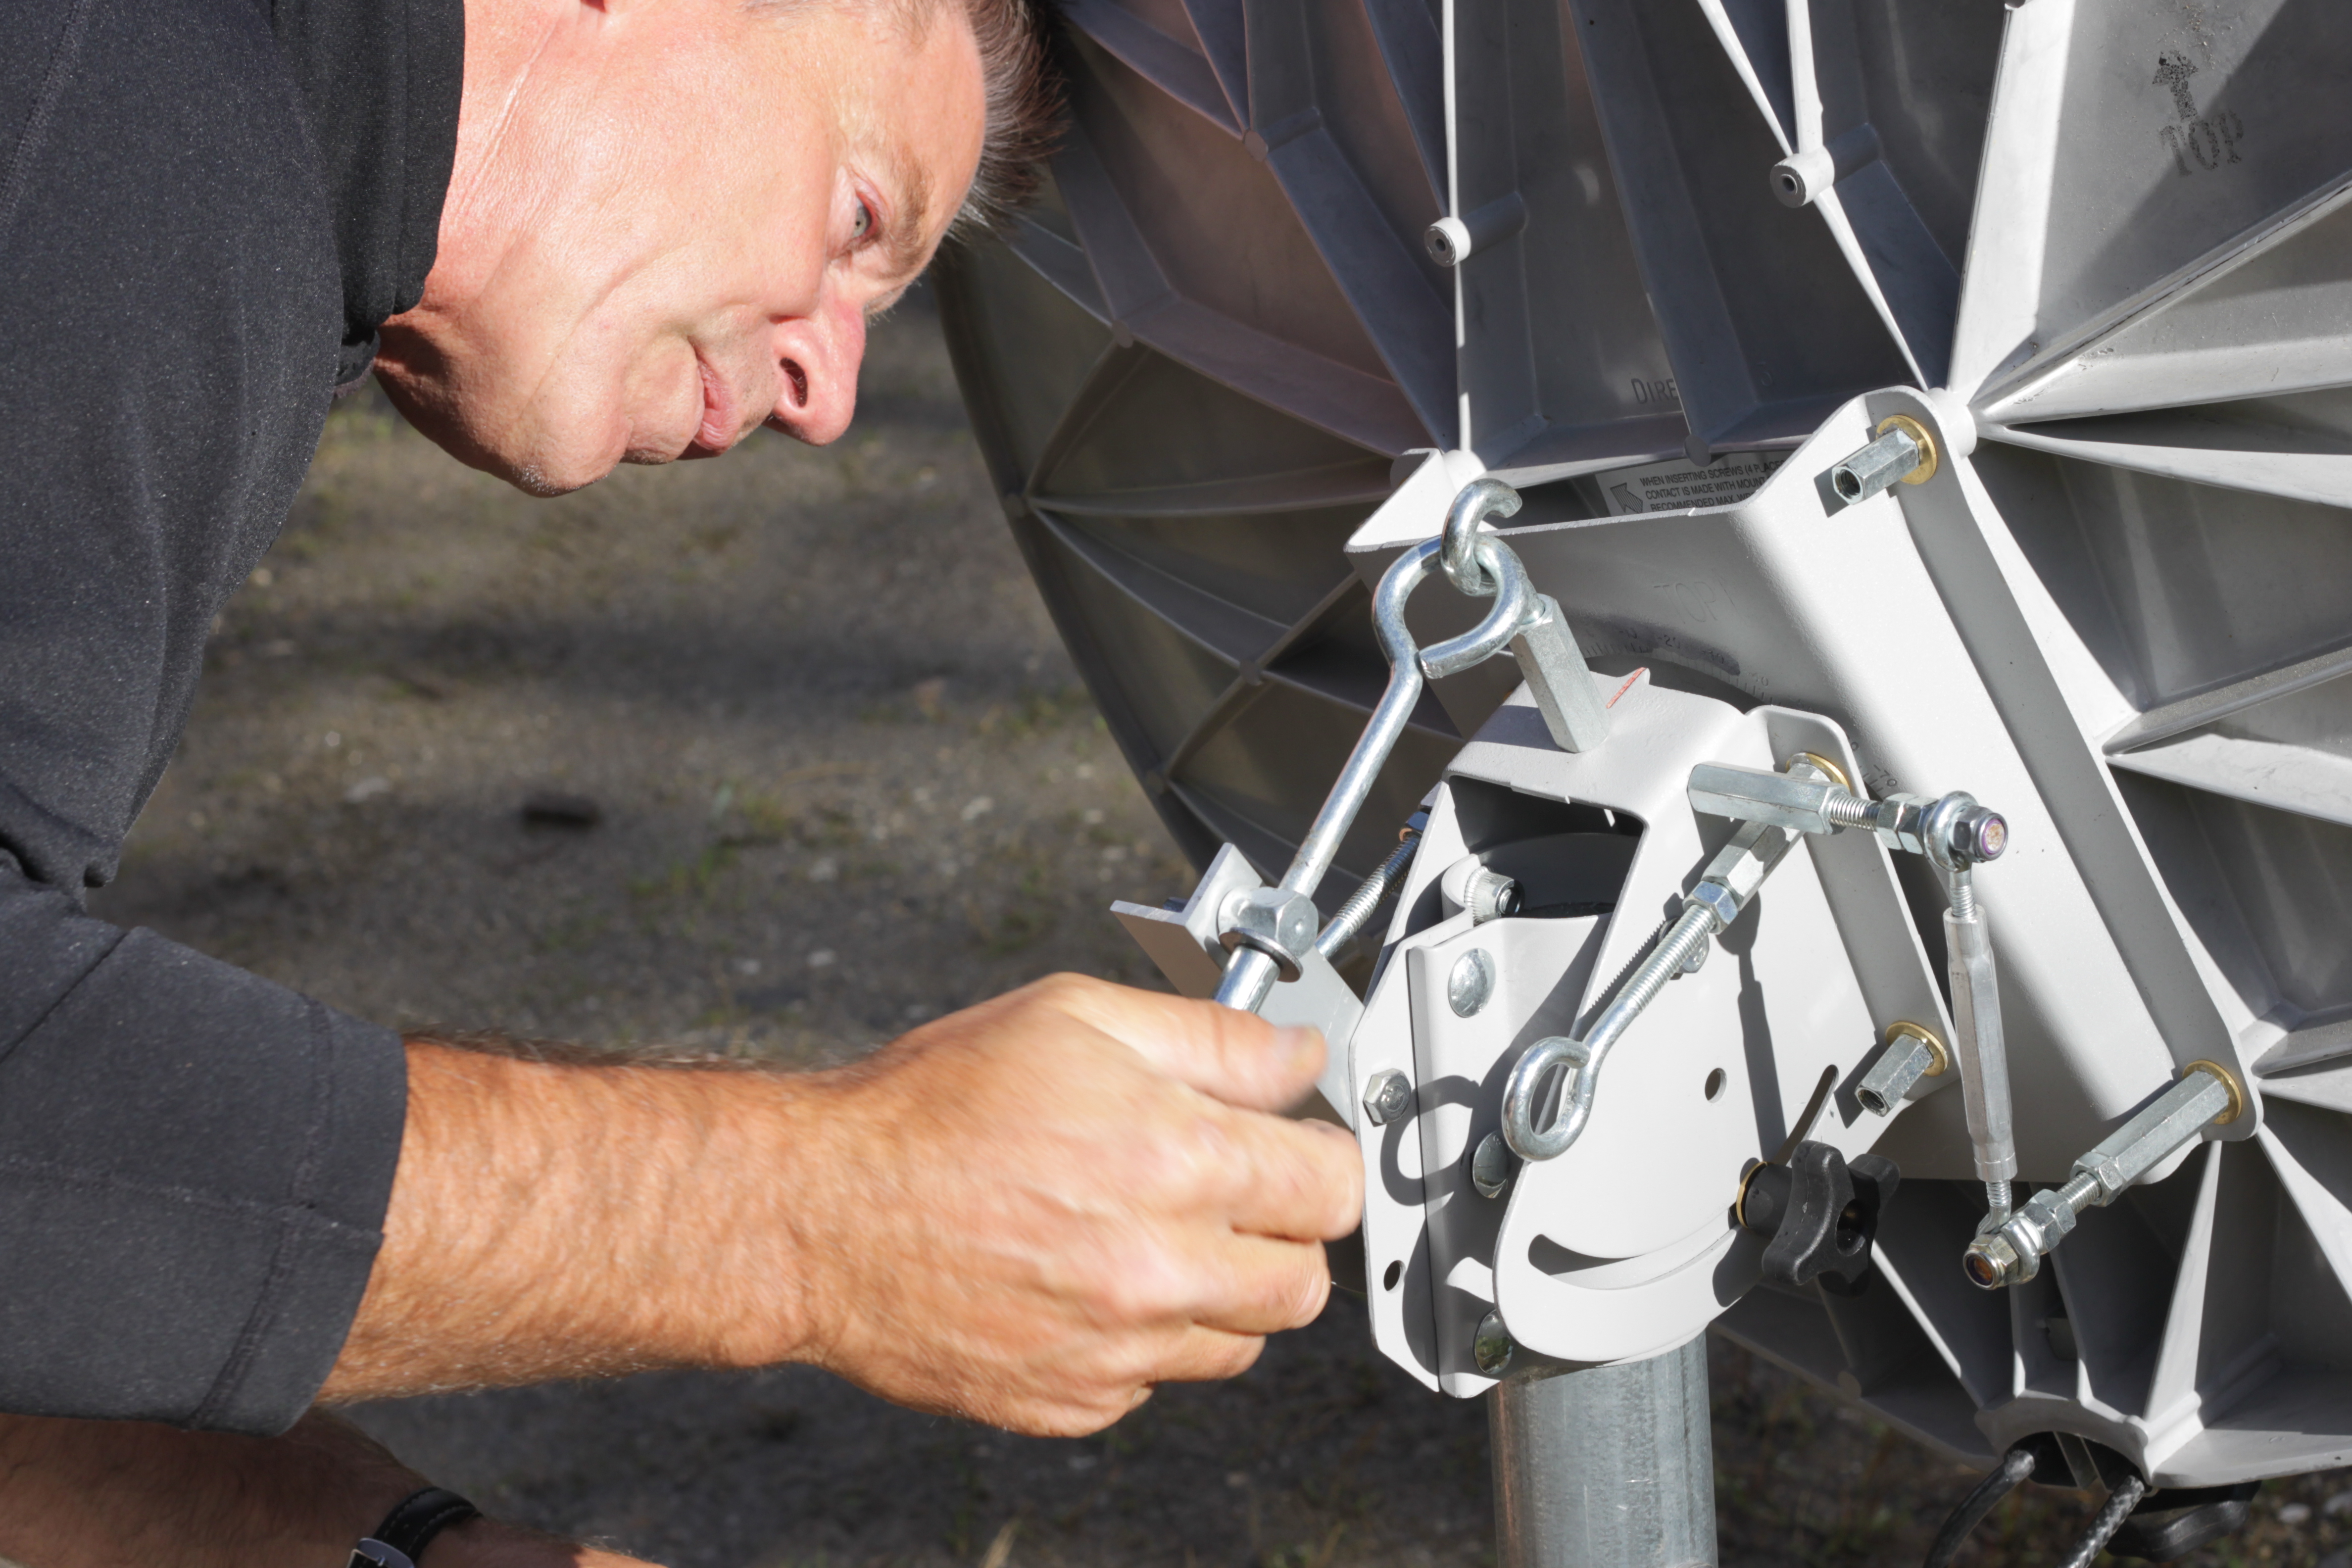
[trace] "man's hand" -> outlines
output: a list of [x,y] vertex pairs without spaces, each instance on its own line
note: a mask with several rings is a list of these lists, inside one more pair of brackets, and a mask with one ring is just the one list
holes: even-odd
[[1273,1116],[1309,1091],[1325,1057],[1321,1038],[1223,1007],[1066,977],[1054,978],[917,1031],[845,1075],[839,1112],[823,1124],[819,1201],[807,1214],[810,1340],[803,1354],[902,1405],[944,1410],[1024,1431],[1075,1436],[1115,1422],[1160,1382],[1231,1377],[1255,1362],[1265,1334],[1309,1322],[1323,1307],[1330,1280],[1320,1240],[1346,1236],[1361,1212],[1360,1168],[1352,1140],[1332,1125]]
[[1310,1321],[1328,1289],[1319,1240],[1346,1235],[1360,1213],[1360,1167],[1344,1131],[1271,1114],[1307,1094],[1322,1062],[1320,1041],[1226,1009],[1061,975],[924,1027],[853,1068],[816,1074],[556,1066],[412,1045],[410,1116],[382,1256],[326,1398],[342,1399],[675,1365],[814,1362],[896,1401],[1044,1434],[1088,1432],[1118,1418],[1160,1381],[1230,1376],[1251,1364],[1265,1333]]
[[[426,1484],[362,1433],[315,1411],[284,1436],[270,1439],[186,1431],[146,1423],[0,1416],[0,1558],[37,1568],[334,1568],[400,1500]],[[478,1519],[443,1531],[429,1548],[430,1568],[646,1568],[637,1561]]]

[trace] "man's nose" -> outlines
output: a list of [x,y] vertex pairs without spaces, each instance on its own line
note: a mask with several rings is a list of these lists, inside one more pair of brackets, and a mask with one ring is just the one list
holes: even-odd
[[824,445],[839,437],[848,427],[855,409],[857,378],[866,337],[864,313],[846,301],[830,300],[813,315],[789,321],[776,327],[772,346],[781,371],[779,397],[769,424],[811,445]]

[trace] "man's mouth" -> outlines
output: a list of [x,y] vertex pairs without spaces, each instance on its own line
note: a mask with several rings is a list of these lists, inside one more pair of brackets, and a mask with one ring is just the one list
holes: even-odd
[[698,351],[696,360],[701,384],[702,418],[696,433],[679,455],[680,458],[719,456],[733,446],[741,433],[739,402],[731,386]]

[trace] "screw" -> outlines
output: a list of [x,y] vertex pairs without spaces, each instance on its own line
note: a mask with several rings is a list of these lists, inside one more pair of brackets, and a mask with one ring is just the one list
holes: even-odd
[[1413,1097],[1412,1087],[1402,1071],[1391,1068],[1376,1073],[1367,1083],[1362,1100],[1368,1121],[1374,1126],[1384,1126],[1403,1117],[1411,1108]]
[[1499,1377],[1507,1371],[1514,1356],[1516,1346],[1499,1313],[1490,1310],[1478,1325],[1474,1337],[1473,1354],[1477,1370],[1489,1376]]
[[1447,1001],[1456,1016],[1468,1018],[1480,1012],[1491,998],[1495,982],[1495,965],[1490,956],[1484,949],[1473,949],[1460,957],[1452,967],[1447,983]]

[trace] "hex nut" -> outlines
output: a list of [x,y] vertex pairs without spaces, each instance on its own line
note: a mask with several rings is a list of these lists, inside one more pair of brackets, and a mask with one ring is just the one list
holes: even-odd
[[1368,1081],[1362,1098],[1362,1104],[1368,1121],[1374,1126],[1384,1126],[1403,1118],[1412,1107],[1413,1094],[1412,1085],[1402,1071],[1391,1068],[1378,1072]]
[[1311,898],[1277,887],[1265,887],[1234,892],[1220,910],[1219,941],[1230,952],[1245,945],[1274,958],[1286,982],[1297,979],[1305,956],[1313,950],[1319,926],[1319,917]]
[[1740,899],[1729,888],[1712,880],[1702,880],[1687,896],[1688,903],[1706,909],[1713,917],[1718,931],[1727,928],[1739,915],[1742,907]]
[[1924,826],[1927,810],[1933,803],[1921,796],[1904,794],[1889,796],[1878,803],[1874,827],[1881,841],[1890,849],[1917,854],[1927,852]]

